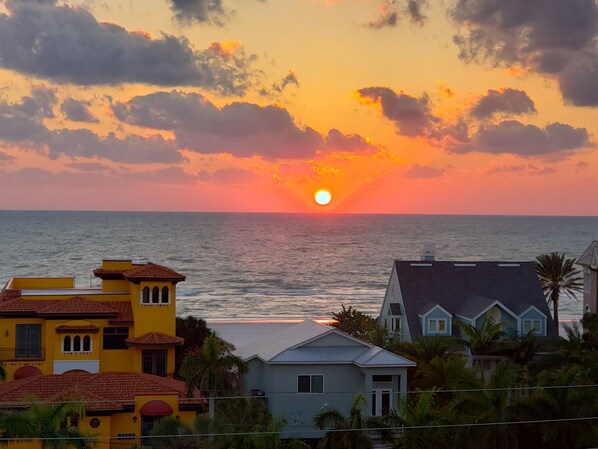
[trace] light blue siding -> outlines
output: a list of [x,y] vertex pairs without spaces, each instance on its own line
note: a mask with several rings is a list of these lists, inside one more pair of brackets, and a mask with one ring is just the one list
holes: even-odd
[[526,312],[520,315],[521,328],[520,332],[522,335],[526,333],[524,330],[524,322],[527,320],[539,320],[541,326],[537,334],[542,336],[546,335],[546,318],[533,307]]
[[[452,319],[451,315],[439,308],[435,308],[426,315],[423,319],[422,326],[424,335],[429,336],[435,335],[440,336],[448,336],[452,335],[451,323]],[[438,331],[438,320],[446,320],[446,324],[445,329],[442,333]],[[430,324],[431,320],[436,320],[436,326],[437,331],[433,332]]]
[[512,315],[504,306],[500,305],[496,305],[488,311],[482,315],[477,319],[475,324],[476,328],[480,329],[488,316],[492,316],[494,319],[495,309],[498,309],[500,312],[500,317],[499,321],[504,324],[503,325],[502,331],[508,333],[519,333],[518,322],[517,318]]

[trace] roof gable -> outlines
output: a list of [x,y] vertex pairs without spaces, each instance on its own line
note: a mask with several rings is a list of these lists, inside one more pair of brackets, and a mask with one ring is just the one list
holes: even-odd
[[582,254],[577,261],[577,265],[578,264],[585,267],[589,267],[595,270],[598,266],[598,240],[594,240]]
[[[456,314],[473,319],[497,301],[511,313],[518,308],[520,303],[524,303],[528,306],[534,306],[545,315],[549,315],[548,307],[537,277],[534,262],[459,262],[435,261],[426,263],[406,261],[395,261],[395,266],[409,328],[414,335],[422,335],[422,328],[418,314],[423,304],[432,302],[438,304],[451,314]],[[556,335],[555,324],[548,320],[548,335]]]

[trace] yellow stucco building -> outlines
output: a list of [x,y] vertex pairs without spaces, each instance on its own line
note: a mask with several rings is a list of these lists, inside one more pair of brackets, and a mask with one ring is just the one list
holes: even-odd
[[148,434],[155,420],[162,416],[173,415],[190,422],[203,407],[198,391],[192,398],[185,398],[185,383],[174,379],[175,347],[183,343],[183,339],[175,335],[176,283],[186,280],[184,276],[168,268],[152,263],[134,264],[129,260],[104,260],[101,267],[93,271],[101,280],[101,288],[76,288],[74,278],[11,278],[0,294],[0,358],[7,373],[7,382],[0,384],[0,407],[13,409],[24,408],[24,403],[34,397],[42,401],[55,401],[62,398],[83,400],[88,416],[75,422],[80,428],[98,436],[102,447],[123,447],[122,443]]

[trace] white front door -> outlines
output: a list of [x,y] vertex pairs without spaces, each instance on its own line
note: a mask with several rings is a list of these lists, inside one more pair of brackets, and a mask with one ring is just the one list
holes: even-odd
[[372,416],[381,416],[386,415],[390,412],[391,404],[391,399],[392,393],[391,389],[380,388],[372,389],[371,400],[371,412]]

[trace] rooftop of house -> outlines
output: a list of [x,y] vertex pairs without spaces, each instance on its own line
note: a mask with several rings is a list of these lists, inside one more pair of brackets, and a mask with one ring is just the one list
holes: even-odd
[[588,267],[594,270],[598,269],[598,240],[594,240],[582,254],[577,261],[577,265],[578,264],[584,267]]
[[[259,339],[239,348],[234,352],[245,361],[256,357],[268,363],[289,364],[308,363],[312,364],[341,363],[354,364],[361,367],[408,367],[415,366],[414,362],[347,335],[332,327],[321,324],[311,320],[306,320]],[[310,346],[309,344],[331,334],[339,335],[344,341],[342,345],[335,343]]]
[[140,396],[178,396],[179,404],[188,406],[192,408],[199,408],[205,401],[196,389],[191,397],[186,397],[186,382],[137,372],[112,372],[92,374],[81,372],[71,374],[67,373],[59,375],[34,375],[10,382],[0,384],[0,408],[16,408],[27,407],[33,401],[50,402],[59,402],[65,400],[82,401],[87,411],[122,411],[135,405],[135,397]]
[[131,322],[134,321],[130,301],[94,301],[76,296],[68,299],[60,300],[34,300],[28,299],[18,296],[0,302],[0,317],[44,317],[48,318],[69,317],[100,317],[107,318],[112,322]]
[[[450,314],[473,319],[497,301],[514,313],[520,314],[533,306],[545,315],[550,316],[545,297],[540,286],[534,262],[501,262],[473,261],[469,262],[437,261],[395,261],[396,270],[407,317],[409,327],[412,333],[422,334],[419,316],[424,315],[438,304]],[[556,329],[552,320],[547,320],[547,335],[556,335]]]

